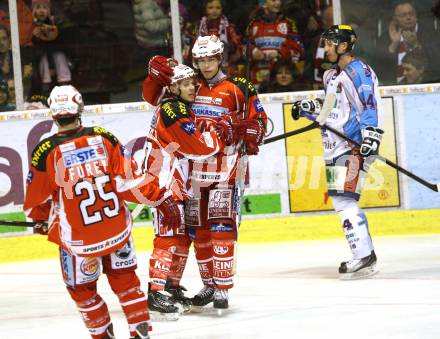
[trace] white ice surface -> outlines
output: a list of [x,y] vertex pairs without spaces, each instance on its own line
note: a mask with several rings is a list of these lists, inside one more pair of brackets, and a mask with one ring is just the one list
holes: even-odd
[[[220,318],[212,311],[201,314],[184,315],[178,322],[153,322],[152,338],[194,339],[265,338],[319,338],[356,339],[371,338],[440,339],[440,235],[425,236],[383,237],[374,239],[380,273],[371,279],[354,281],[339,281],[336,272],[340,261],[348,259],[350,255],[344,240],[316,241],[239,246],[236,284],[230,295],[230,310]],[[42,338],[85,339],[89,336],[73,303],[64,288],[57,260],[50,260],[0,265],[0,339]],[[109,306],[118,339],[128,339],[128,329],[116,297],[112,293],[103,275],[99,284],[100,293]],[[202,288],[193,255],[191,255],[182,283],[188,288],[190,296]],[[139,252],[139,271],[145,291],[146,290],[148,254]]]

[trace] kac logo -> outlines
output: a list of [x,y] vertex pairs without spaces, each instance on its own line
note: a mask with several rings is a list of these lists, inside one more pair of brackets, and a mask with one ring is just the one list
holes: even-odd
[[228,251],[228,247],[226,246],[214,246],[214,250],[215,254],[220,255],[225,255]]

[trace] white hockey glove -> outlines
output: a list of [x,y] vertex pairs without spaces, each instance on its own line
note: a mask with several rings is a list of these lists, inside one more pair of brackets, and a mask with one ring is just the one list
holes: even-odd
[[360,148],[360,152],[361,156],[365,157],[369,157],[371,155],[378,153],[380,144],[384,130],[370,126],[369,126],[362,130],[362,134],[363,140]]
[[321,110],[323,102],[322,100],[318,98],[319,99],[308,99],[296,101],[293,105],[291,111],[292,117],[294,120],[298,120],[302,115],[301,113],[304,112],[312,114],[313,116],[317,116]]

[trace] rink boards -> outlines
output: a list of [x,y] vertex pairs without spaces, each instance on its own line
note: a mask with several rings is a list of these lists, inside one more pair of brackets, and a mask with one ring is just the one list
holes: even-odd
[[[320,211],[331,210],[331,202],[325,194],[324,171],[319,131],[315,130],[291,138],[263,146],[258,157],[251,157],[250,162],[251,181],[243,205],[243,214],[252,218],[265,216],[280,217],[303,212],[313,215]],[[440,117],[437,112],[440,102],[440,84],[430,85],[383,87],[381,93],[383,98],[385,135],[381,150],[381,154],[425,179],[432,182],[440,181],[440,156],[437,144],[437,130]],[[0,146],[0,219],[16,219],[24,218],[21,212],[24,194],[28,157],[36,142],[56,131],[47,110],[37,110],[0,114],[0,132],[2,136]],[[364,195],[361,203],[363,207],[397,210],[432,209],[440,208],[440,195],[398,174],[389,167],[376,161],[368,179]],[[142,147],[154,109],[145,103],[123,104],[87,106],[83,120],[84,125],[99,125],[111,131],[132,150],[137,161],[143,157]],[[267,138],[301,127],[306,121],[293,122],[290,116],[290,104],[299,99],[322,96],[320,91],[260,95],[261,101],[270,119]],[[146,208],[136,221],[141,222],[151,220],[151,213]],[[29,233],[17,228],[7,232]],[[2,227],[0,231],[4,233],[6,229]]]
[[[338,215],[327,214],[313,215],[308,214],[285,217],[244,219],[239,231],[239,244],[276,243],[304,240],[314,240],[343,239]],[[403,210],[381,211],[368,211],[367,215],[369,220],[370,232],[374,239],[378,236],[417,235],[440,233],[440,209],[431,209],[427,210]],[[58,254],[58,247],[47,241],[47,237],[38,235],[23,237],[5,237],[0,239],[0,263],[57,258]],[[136,251],[150,251],[152,247],[153,231],[152,227],[145,227],[144,223],[133,229],[133,235]]]

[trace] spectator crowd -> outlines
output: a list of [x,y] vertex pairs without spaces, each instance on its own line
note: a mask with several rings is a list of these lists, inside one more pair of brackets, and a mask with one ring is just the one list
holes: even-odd
[[[18,22],[25,104],[26,109],[45,107],[45,99],[55,85],[71,84],[82,90],[87,101],[93,103],[107,103],[113,101],[115,93],[122,93],[119,101],[137,101],[137,97],[123,96],[127,92],[139,93],[139,81],[145,74],[145,65],[152,56],[157,54],[173,56],[169,0],[134,0],[130,1],[70,0],[17,0]],[[217,35],[225,46],[224,72],[230,76],[248,76],[261,93],[322,89],[322,73],[332,65],[325,58],[321,40],[321,33],[334,23],[332,0],[243,0],[238,7],[231,1],[211,0],[201,1],[181,0],[179,6],[183,61],[188,65],[192,65],[191,49],[198,36]],[[382,85],[436,82],[440,80],[440,66],[436,60],[440,55],[438,19],[440,12],[440,1],[428,7],[421,2],[393,1],[380,11],[358,0],[342,2],[343,19],[353,26],[360,39],[357,55],[366,57],[377,71]],[[0,111],[15,109],[15,90],[11,46],[10,21],[7,3],[0,6]]]

